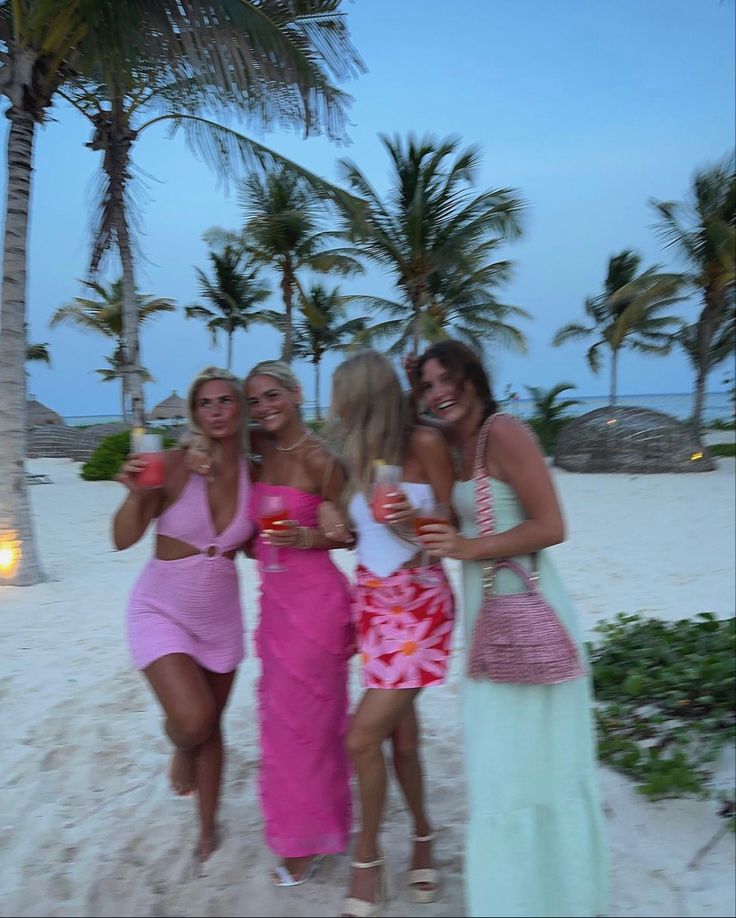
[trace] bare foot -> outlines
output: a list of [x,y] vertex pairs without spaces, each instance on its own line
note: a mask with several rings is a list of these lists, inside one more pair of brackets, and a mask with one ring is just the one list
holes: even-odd
[[177,750],[173,756],[170,768],[169,777],[172,788],[177,795],[182,796],[189,796],[193,795],[196,789],[196,771],[195,758],[192,753],[181,750]]
[[210,857],[219,846],[219,835],[216,828],[208,832],[201,832],[195,853],[197,859],[201,864]]

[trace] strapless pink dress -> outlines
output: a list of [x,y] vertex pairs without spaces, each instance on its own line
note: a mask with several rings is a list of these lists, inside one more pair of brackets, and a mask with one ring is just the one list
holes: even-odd
[[[350,771],[344,744],[348,713],[347,665],[354,646],[350,612],[351,594],[347,580],[333,564],[328,551],[309,549],[279,549],[279,560],[285,572],[263,571],[270,558],[270,549],[259,537],[254,544],[261,577],[261,614],[256,636],[256,648],[263,667],[259,687],[259,715],[262,753],[260,788],[267,844],[282,858],[342,852],[347,849],[351,822]],[[256,520],[262,495],[279,494],[285,498],[290,518],[314,529],[321,497],[297,489],[257,482],[253,485],[252,514]]]

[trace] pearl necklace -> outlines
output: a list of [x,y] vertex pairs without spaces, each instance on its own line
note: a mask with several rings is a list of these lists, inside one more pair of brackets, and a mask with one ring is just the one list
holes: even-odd
[[292,445],[287,447],[276,444],[275,449],[283,452],[295,450],[297,448],[307,439],[310,434],[310,430],[306,430],[302,436]]

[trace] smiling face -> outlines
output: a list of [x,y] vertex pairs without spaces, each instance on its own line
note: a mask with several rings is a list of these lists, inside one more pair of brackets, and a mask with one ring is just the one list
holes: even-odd
[[450,424],[456,424],[469,414],[477,400],[477,394],[470,380],[466,379],[461,381],[437,359],[427,359],[421,369],[421,393],[429,410],[438,418]]
[[256,374],[248,379],[246,385],[246,396],[249,414],[255,420],[260,423],[265,432],[272,434],[276,434],[292,421],[298,413],[298,409],[301,399],[301,390],[287,388],[280,382],[272,376],[264,374]]
[[240,426],[240,407],[238,397],[231,383],[225,380],[210,380],[202,384],[197,391],[194,400],[194,416],[199,429],[214,440],[222,440],[238,434]]

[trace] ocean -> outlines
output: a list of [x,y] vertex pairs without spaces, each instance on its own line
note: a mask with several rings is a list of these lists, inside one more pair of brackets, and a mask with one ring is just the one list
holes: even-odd
[[[620,396],[617,405],[652,409],[672,415],[683,420],[691,416],[694,398],[692,393],[676,393],[672,394],[645,394]],[[704,407],[704,419],[706,423],[718,420],[733,420],[734,409],[728,392],[706,393]],[[569,415],[578,415],[608,405],[608,398],[604,396],[580,396],[573,390],[562,394],[561,398],[577,398],[580,402],[569,410]],[[65,423],[71,426],[79,426],[120,421],[120,415],[64,416]],[[503,410],[523,418],[529,417],[533,412],[533,400],[525,398],[502,401]],[[314,416],[314,406],[307,404],[305,408],[305,415],[308,420]],[[326,415],[328,409],[324,408],[322,414]]]

